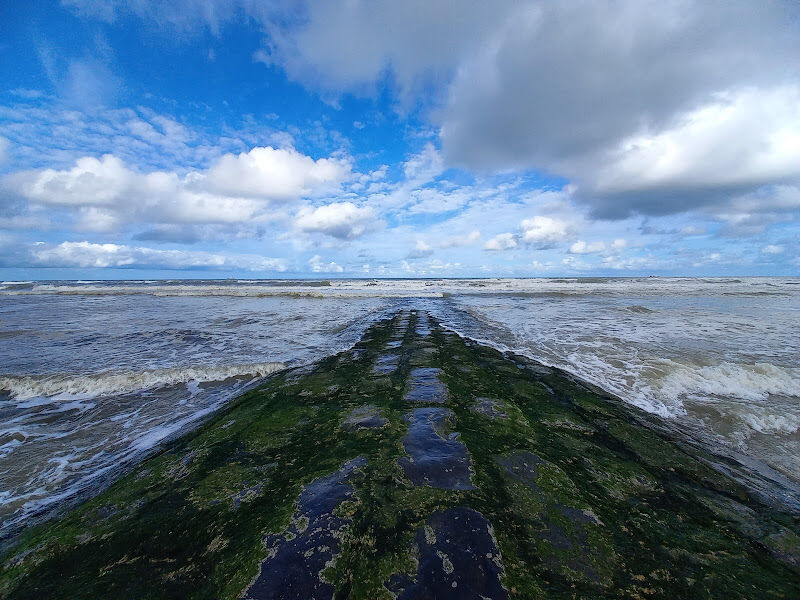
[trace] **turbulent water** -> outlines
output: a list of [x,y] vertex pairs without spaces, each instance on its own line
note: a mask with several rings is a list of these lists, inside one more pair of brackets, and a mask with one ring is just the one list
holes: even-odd
[[179,433],[265,375],[287,365],[302,364],[352,345],[372,321],[405,307],[424,308],[457,332],[574,372],[646,410],[697,427],[709,439],[749,455],[800,481],[800,278],[697,279],[605,279],[544,279],[275,281],[2,282],[0,290],[0,536],[119,473],[165,439]]

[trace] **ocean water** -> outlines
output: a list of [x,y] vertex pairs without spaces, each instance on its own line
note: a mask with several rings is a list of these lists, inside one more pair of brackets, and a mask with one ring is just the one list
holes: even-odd
[[373,321],[407,307],[427,310],[453,330],[503,349],[509,349],[577,374],[641,408],[694,428],[713,443],[738,451],[800,482],[800,278],[629,278],[585,279],[246,281],[116,281],[3,282],[0,286],[0,538],[14,532],[33,519],[119,475],[165,440],[182,432],[265,375],[290,365],[303,364],[351,346]]

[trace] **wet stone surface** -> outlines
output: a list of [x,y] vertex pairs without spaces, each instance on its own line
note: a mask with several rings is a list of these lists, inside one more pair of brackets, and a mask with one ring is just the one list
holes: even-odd
[[[423,310],[406,310],[370,326],[353,349],[302,368],[275,373],[109,487],[58,520],[33,527],[4,552],[0,538],[0,600],[74,600],[78,598],[281,599],[533,599],[630,598],[672,600],[678,598],[800,598],[800,487],[745,487],[756,475],[727,454],[717,455],[673,429],[566,373],[443,331]],[[376,359],[387,374],[374,373]]]
[[533,453],[528,451],[516,452],[506,457],[499,457],[497,460],[498,464],[503,467],[507,475],[514,480],[524,484],[529,487],[536,489],[536,482],[538,475],[538,466],[545,463],[543,460]]
[[269,550],[269,556],[261,565],[259,574],[242,597],[248,600],[328,600],[333,597],[334,587],[320,578],[320,574],[335,557],[339,547],[338,539],[349,521],[334,515],[334,510],[354,493],[348,480],[356,470],[366,464],[366,459],[358,457],[345,463],[338,471],[313,481],[304,488],[298,500],[298,508],[287,531],[282,534],[271,534],[265,538],[264,544]]
[[502,402],[496,399],[483,397],[476,398],[475,404],[471,407],[473,411],[488,417],[491,419],[508,418],[508,414],[503,410],[504,406]]
[[397,595],[398,600],[421,600],[425,599],[448,600],[480,600],[484,599],[499,600],[508,598],[508,593],[502,585],[500,577],[503,572],[503,567],[490,524],[484,516],[475,510],[464,507],[457,507],[442,511],[437,511],[428,520],[425,527],[418,530],[415,539],[419,557],[418,570],[413,580],[406,575],[394,575],[386,586]]
[[416,330],[416,334],[422,337],[426,337],[430,336],[431,332],[431,323],[429,317],[426,315],[419,315]]
[[373,370],[376,374],[385,375],[394,372],[397,368],[399,357],[395,354],[385,354],[378,357],[375,362]]
[[537,485],[540,467],[547,463],[536,455],[526,450],[496,459],[498,463],[502,467],[509,478],[526,486],[534,492],[544,508],[544,512],[529,515],[536,523],[537,535],[557,551],[565,551],[567,554],[557,555],[548,554],[543,560],[554,572],[565,567],[582,574],[592,581],[599,581],[599,577],[592,563],[598,558],[588,543],[586,525],[604,525],[592,511],[576,508],[554,501],[545,494]]
[[445,407],[415,408],[412,413],[403,417],[409,424],[408,433],[403,439],[403,445],[408,456],[398,458],[398,463],[415,486],[427,486],[452,490],[466,490],[475,489],[471,480],[471,461],[467,448],[458,438],[458,432],[445,433],[453,416],[453,412]]
[[438,377],[442,373],[441,369],[429,367],[413,368],[408,380],[406,392],[404,396],[404,401],[411,403],[444,403],[447,399],[447,388]]
[[349,430],[370,429],[376,429],[384,427],[389,421],[380,415],[379,409],[374,404],[368,404],[352,410],[346,417],[342,423],[342,427]]

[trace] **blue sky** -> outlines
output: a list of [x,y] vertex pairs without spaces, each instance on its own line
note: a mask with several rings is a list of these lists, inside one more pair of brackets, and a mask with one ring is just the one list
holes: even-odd
[[796,275],[800,267],[800,12],[795,2],[747,3],[621,0],[617,2],[459,2],[180,0],[167,4],[150,1],[68,0],[4,3],[0,8],[0,276],[4,279],[203,277],[331,277],[731,275]]

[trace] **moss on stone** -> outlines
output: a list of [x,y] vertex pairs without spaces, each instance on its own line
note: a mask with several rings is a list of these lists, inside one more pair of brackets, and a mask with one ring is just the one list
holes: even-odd
[[[800,590],[798,515],[761,504],[740,484],[712,468],[702,450],[695,453],[645,415],[559,371],[463,339],[435,325],[417,327],[424,314],[407,311],[371,327],[354,348],[311,366],[279,373],[229,404],[211,419],[144,462],[104,492],[57,520],[28,529],[0,559],[0,598],[239,598],[268,558],[265,536],[288,532],[302,489],[359,456],[366,461],[349,481],[354,494],[335,508],[336,516],[347,521],[338,539],[339,554],[320,576],[334,587],[336,598],[392,598],[390,581],[417,576],[420,539],[431,546],[429,519],[457,506],[476,511],[490,523],[502,564],[502,582],[510,598],[746,598],[795,598]],[[450,490],[412,483],[399,465],[410,407],[403,399],[411,370],[435,367],[448,392],[445,407],[453,412],[450,427],[469,452],[475,490]],[[366,406],[388,422],[382,427],[347,428],[342,420]],[[474,410],[476,398],[492,398],[507,416],[500,418]],[[398,356],[394,369],[375,372],[374,364],[389,353]],[[527,476],[507,467],[521,456]]]

